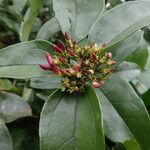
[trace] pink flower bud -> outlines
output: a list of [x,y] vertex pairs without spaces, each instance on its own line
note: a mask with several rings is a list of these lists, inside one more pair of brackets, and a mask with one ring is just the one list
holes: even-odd
[[90,69],[89,72],[93,75],[94,74],[94,70]]
[[63,65],[66,61],[65,58],[61,57],[60,56],[59,60]]
[[54,61],[51,55],[47,52],[46,54],[45,52],[45,57],[47,61],[50,65],[53,63],[54,63]]
[[97,61],[98,60],[98,56],[94,53],[93,52],[92,57],[93,61]]
[[51,70],[51,68],[49,64],[40,64],[39,66],[44,70]]
[[50,66],[52,72],[53,70],[55,73],[59,73],[58,72],[57,66],[56,66],[52,57],[49,53],[46,53],[45,56]]
[[116,62],[112,60],[113,61],[108,61],[107,63],[108,65],[112,65],[116,64]]
[[102,84],[97,82],[98,81],[93,81],[92,84],[95,88],[99,88],[103,85]]
[[60,49],[65,50],[66,48],[65,44],[62,42],[61,41],[58,45],[58,46]]
[[62,49],[61,49],[58,47],[54,45],[52,45],[52,48],[55,52],[62,53]]
[[65,31],[64,35],[67,41],[69,41],[71,39],[68,33],[66,32]]
[[105,57],[108,58],[112,58],[112,53],[109,52],[105,54]]

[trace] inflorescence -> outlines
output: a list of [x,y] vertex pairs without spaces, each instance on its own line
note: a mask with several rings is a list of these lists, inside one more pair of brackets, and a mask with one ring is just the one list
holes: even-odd
[[75,92],[83,92],[86,86],[92,85],[96,88],[100,88],[105,82],[107,78],[107,76],[113,72],[113,65],[117,63],[112,59],[112,54],[109,52],[105,52],[106,45],[89,45],[82,47],[78,46],[76,41],[72,42],[71,37],[66,33],[64,34],[65,38],[65,43],[61,42],[56,46],[57,45],[52,45],[52,49],[54,50],[55,54],[52,58],[52,55],[46,52],[45,57],[48,63],[46,64],[41,64],[40,67],[44,70],[49,70],[61,77],[62,77],[61,90],[64,91],[69,91],[70,93]]

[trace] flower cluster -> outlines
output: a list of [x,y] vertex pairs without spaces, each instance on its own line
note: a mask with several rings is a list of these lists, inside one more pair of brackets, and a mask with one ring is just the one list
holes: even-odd
[[96,45],[90,45],[82,47],[78,46],[76,41],[72,42],[70,36],[66,33],[64,34],[65,38],[65,42],[60,42],[57,46],[52,44],[52,48],[55,53],[55,54],[52,58],[51,54],[47,53],[45,55],[46,61],[47,59],[48,64],[41,64],[40,67],[45,70],[49,70],[53,72],[57,75],[62,77],[62,81],[61,88],[62,91],[69,91],[70,93],[75,92],[83,92],[85,88],[85,86],[93,85],[95,88],[99,88],[105,83],[107,76],[113,72],[113,65],[117,63],[116,62],[112,60],[112,54],[109,52],[105,52],[105,45],[100,45],[94,44]]

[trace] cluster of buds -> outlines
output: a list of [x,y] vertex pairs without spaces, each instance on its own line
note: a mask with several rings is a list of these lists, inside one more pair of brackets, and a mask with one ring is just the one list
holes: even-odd
[[66,33],[64,34],[65,38],[65,42],[59,42],[58,45],[52,45],[52,48],[55,53],[53,57],[48,53],[45,54],[45,57],[48,63],[46,64],[41,64],[40,67],[45,70],[49,70],[56,74],[57,75],[62,77],[62,81],[61,88],[62,91],[69,91],[70,93],[75,92],[83,92],[86,86],[92,85],[93,87],[98,88],[102,87],[102,86],[105,82],[107,78],[107,76],[113,72],[113,65],[117,63],[116,62],[112,60],[112,54],[109,52],[105,52],[105,45],[90,45],[82,47],[78,46],[76,41],[72,42],[71,37]]

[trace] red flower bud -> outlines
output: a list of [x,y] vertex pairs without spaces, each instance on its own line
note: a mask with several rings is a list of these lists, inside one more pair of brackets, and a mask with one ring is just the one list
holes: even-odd
[[68,50],[69,55],[70,55],[72,58],[75,54],[74,50],[70,49],[71,50]]
[[105,57],[108,58],[112,58],[112,53],[109,52],[105,54]]
[[61,41],[58,45],[58,46],[60,49],[65,50],[66,48],[65,44],[62,42]]
[[45,57],[47,60],[47,61],[49,64],[50,66],[53,62],[54,64],[54,61],[51,55],[47,52],[46,54],[45,52]]
[[97,61],[98,60],[98,56],[94,53],[93,52],[92,57],[93,61]]
[[49,64],[40,64],[39,66],[44,70],[51,70],[51,68]]
[[93,81],[92,84],[95,88],[99,88],[103,85],[102,84],[97,82],[98,81]]
[[66,61],[65,58],[61,57],[60,56],[59,60],[63,65]]
[[61,49],[58,47],[54,45],[52,45],[52,48],[55,52],[62,53],[62,49]]
[[68,33],[66,32],[65,31],[64,35],[67,41],[69,41],[71,39]]
[[57,66],[56,66],[52,57],[49,53],[46,53],[45,56],[50,66],[50,70],[56,72],[54,73],[58,73],[58,71]]

